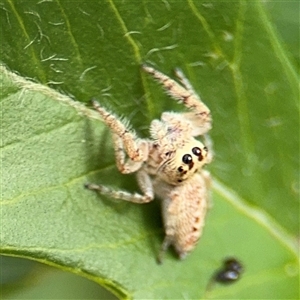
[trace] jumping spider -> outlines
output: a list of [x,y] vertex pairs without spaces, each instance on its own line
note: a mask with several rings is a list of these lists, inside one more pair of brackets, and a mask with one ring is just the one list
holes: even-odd
[[93,106],[100,114],[106,124],[110,127],[113,136],[116,164],[120,172],[124,174],[136,172],[138,183],[142,193],[130,193],[126,191],[116,191],[102,185],[86,184],[88,189],[97,191],[112,198],[117,198],[136,203],[147,203],[153,200],[156,194],[162,201],[162,213],[165,230],[165,237],[157,260],[162,263],[162,256],[169,246],[173,245],[180,258],[183,259],[195,246],[202,233],[206,213],[208,206],[210,176],[208,171],[203,170],[203,166],[211,162],[212,155],[204,145],[193,137],[203,135],[211,129],[211,118],[210,111],[197,95],[189,82],[180,70],[176,70],[176,75],[181,83],[180,84],[150,66],[142,65],[143,70],[152,75],[165,89],[170,96],[182,103],[192,111],[184,113],[166,112],[162,113],[161,120],[152,120],[150,127],[150,139],[139,139],[133,131],[117,117],[102,107],[97,101],[93,100]]

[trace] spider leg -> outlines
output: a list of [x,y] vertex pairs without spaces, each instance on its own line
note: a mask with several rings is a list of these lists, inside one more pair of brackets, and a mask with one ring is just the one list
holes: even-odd
[[[138,203],[146,203],[153,200],[154,196],[153,188],[151,179],[147,173],[143,168],[143,164],[148,157],[148,151],[149,145],[147,141],[138,139],[133,131],[130,131],[128,126],[127,126],[115,116],[103,108],[97,101],[93,100],[94,107],[101,115],[105,123],[109,126],[113,133],[114,148],[116,160],[116,164],[121,173],[127,174],[137,172],[137,180],[143,194],[137,193],[132,193],[121,190],[114,190],[107,186],[95,184],[86,184],[85,187],[91,190],[95,190],[106,196],[131,202]],[[126,161],[126,152],[130,158]]]
[[163,258],[165,253],[168,249],[172,243],[172,237],[166,235],[161,246],[157,259],[158,264],[162,264],[163,262]]
[[[113,138],[115,155],[116,163],[118,169],[122,174],[126,174],[133,173],[137,171],[142,167],[143,163],[143,161],[134,161],[130,158],[126,160],[126,154],[122,139],[116,134],[114,132],[112,136]],[[143,144],[140,145],[147,147],[147,144]]]
[[[130,130],[128,126],[111,113],[102,107],[96,100],[91,100],[94,107],[99,113],[102,117],[104,122],[108,125],[114,134],[120,138],[119,141],[116,137],[114,140],[115,144],[115,149],[116,153],[119,152],[119,148],[124,148],[130,159],[135,162],[143,162],[147,160],[148,156],[148,146],[147,142],[138,139],[134,131]],[[123,159],[121,154],[119,154],[121,163]],[[122,147],[118,147],[122,144]],[[120,145],[120,140],[122,142]]]
[[190,122],[191,122],[194,128],[192,135],[195,136],[202,135],[207,132],[211,129],[211,117],[209,108],[203,103],[199,97],[195,92],[191,86],[190,82],[188,81],[180,70],[176,70],[176,74],[183,86],[178,83],[164,74],[146,65],[142,65],[143,69],[148,73],[152,75],[165,89],[170,96],[182,103],[193,112],[183,113],[182,116]]
[[147,203],[153,200],[154,199],[154,195],[153,186],[151,180],[149,176],[145,170],[142,169],[137,172],[137,180],[143,194],[137,193],[132,193],[122,190],[114,190],[109,187],[103,185],[93,184],[87,183],[89,184],[85,184],[85,187],[90,190],[94,190],[106,196],[131,202],[140,204]]

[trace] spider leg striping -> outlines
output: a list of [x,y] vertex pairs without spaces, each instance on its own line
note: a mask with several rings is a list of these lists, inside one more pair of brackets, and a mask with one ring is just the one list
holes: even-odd
[[124,125],[118,118],[111,113],[104,109],[96,100],[91,100],[94,107],[99,113],[102,117],[105,123],[109,126],[113,133],[120,137],[127,153],[131,160],[138,162],[146,161],[148,157],[148,148],[146,143],[140,142],[133,131],[129,130],[128,126]]
[[183,103],[185,106],[193,111],[192,113],[183,113],[184,118],[188,120],[192,123],[195,128],[193,136],[201,135],[205,133],[211,129],[211,117],[209,108],[204,104],[195,92],[188,81],[180,70],[175,71],[177,76],[183,85],[183,86],[167,76],[151,67],[143,65],[143,69],[150,74],[163,85],[169,95],[175,99]]

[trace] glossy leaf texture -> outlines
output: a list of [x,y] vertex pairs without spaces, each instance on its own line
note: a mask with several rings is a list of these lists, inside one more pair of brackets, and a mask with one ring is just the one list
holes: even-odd
[[[207,2],[188,1],[81,1],[75,4],[71,1],[1,1],[2,42],[1,51],[1,107],[2,111],[1,130],[2,189],[1,210],[1,250],[3,254],[30,258],[82,275],[103,285],[121,298],[144,299],[179,299],[208,297],[213,299],[298,298],[298,278],[299,259],[296,249],[296,237],[299,226],[299,179],[298,136],[295,132],[299,126],[299,84],[295,65],[260,2]],[[173,67],[181,67],[212,112],[214,122],[211,136],[214,142],[215,159],[209,168],[213,176],[212,200],[214,204],[208,215],[204,235],[195,251],[184,262],[178,261],[174,253],[169,250],[161,267],[154,262],[163,237],[158,201],[141,206],[105,198],[83,189],[85,182],[101,182],[117,189],[138,190],[133,175],[121,176],[115,167],[110,134],[98,116],[81,103],[95,97],[104,105],[120,116],[126,116],[140,135],[146,138],[151,120],[159,117],[163,111],[178,111],[184,109],[164,94],[139,66],[143,61],[172,76]],[[211,276],[227,256],[235,256],[243,262],[245,270],[240,281],[230,286],[209,285]]]

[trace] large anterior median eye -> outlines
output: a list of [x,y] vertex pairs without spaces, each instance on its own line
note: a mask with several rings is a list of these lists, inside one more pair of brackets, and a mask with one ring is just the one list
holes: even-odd
[[201,149],[199,147],[196,147],[192,148],[193,155],[194,153],[196,156],[200,156],[201,154]]
[[201,149],[199,147],[196,147],[192,148],[193,155],[194,154],[198,157],[198,161],[202,161],[203,159],[203,157]]
[[188,164],[192,163],[192,156],[189,154],[185,154],[182,158],[183,163]]

